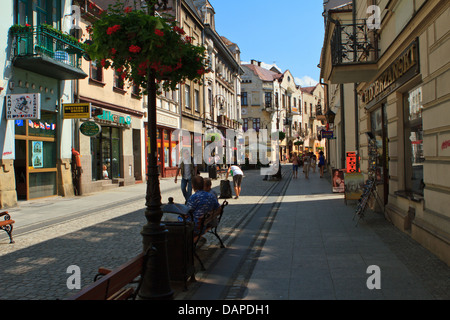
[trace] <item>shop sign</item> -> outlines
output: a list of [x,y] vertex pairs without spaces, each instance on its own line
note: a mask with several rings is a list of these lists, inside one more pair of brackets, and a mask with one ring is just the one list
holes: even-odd
[[74,103],[70,104],[64,104],[62,105],[63,109],[63,118],[66,119],[87,119],[91,118],[91,104],[89,103]]
[[89,121],[82,123],[80,127],[80,132],[84,135],[91,137],[93,137],[97,135],[101,132],[101,126],[96,123],[93,121]]
[[357,159],[356,152],[346,152],[346,165],[347,173],[352,173],[357,172]]
[[131,122],[132,122],[131,116],[124,116],[118,115],[106,110],[103,110],[103,114],[97,116],[98,119],[110,122],[119,125],[123,125],[129,127],[131,126]]
[[322,139],[333,139],[334,137],[334,131],[327,131],[323,130],[321,131],[322,137]]
[[419,71],[418,50],[419,46],[416,39],[375,81],[362,93],[361,98],[362,102],[366,104],[366,108],[371,108],[367,105],[373,101],[377,102],[381,98],[385,96],[420,72]]
[[27,119],[40,119],[40,93],[25,93],[21,94],[10,94],[6,95],[6,120]]

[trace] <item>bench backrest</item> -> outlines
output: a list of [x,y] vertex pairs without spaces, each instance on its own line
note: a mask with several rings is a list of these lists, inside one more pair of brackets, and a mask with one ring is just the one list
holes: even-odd
[[141,253],[136,257],[106,275],[85,288],[73,296],[68,299],[70,300],[106,300],[115,293],[124,287],[141,274],[144,260],[144,253]]

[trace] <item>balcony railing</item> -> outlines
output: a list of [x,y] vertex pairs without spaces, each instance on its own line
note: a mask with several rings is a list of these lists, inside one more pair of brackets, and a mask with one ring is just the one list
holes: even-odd
[[377,57],[377,52],[375,40],[376,38],[370,36],[368,27],[365,20],[358,20],[356,23],[342,24],[338,21],[335,26],[331,42],[332,65],[370,63],[376,61]]
[[41,25],[36,27],[13,26],[10,30],[11,34],[14,39],[14,65],[40,74],[63,80],[74,79],[82,79],[88,76],[81,69],[81,60],[82,56],[85,52],[83,45],[73,38],[45,25]]

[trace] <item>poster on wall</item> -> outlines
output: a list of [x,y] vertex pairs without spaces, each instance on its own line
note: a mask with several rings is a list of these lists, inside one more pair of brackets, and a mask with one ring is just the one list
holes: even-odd
[[340,169],[333,169],[332,172],[332,191],[336,193],[344,193],[345,189],[344,176],[344,171]]
[[35,168],[42,168],[43,166],[43,141],[32,141],[32,166]]
[[6,120],[31,119],[40,119],[40,93],[26,93],[22,94],[10,94],[6,95]]

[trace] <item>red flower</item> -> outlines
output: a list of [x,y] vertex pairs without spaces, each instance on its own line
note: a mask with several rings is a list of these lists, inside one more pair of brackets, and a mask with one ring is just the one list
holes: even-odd
[[115,55],[117,51],[114,47],[113,49],[112,47],[111,52],[114,56]]
[[129,13],[133,11],[131,7],[129,6],[125,8],[124,11],[125,13]]
[[111,34],[116,32],[122,27],[119,25],[115,25],[112,27],[108,27],[107,32],[108,35],[112,35]]
[[31,25],[27,23],[25,26],[27,27],[31,27]]
[[155,29],[155,34],[158,36],[163,37],[164,36],[164,32],[159,29]]
[[205,70],[202,68],[197,70],[197,74],[201,75],[205,73]]
[[106,59],[102,59],[101,62],[102,67],[105,68],[106,61],[104,60]]
[[119,73],[120,73],[124,70],[120,67],[115,70]]
[[129,51],[132,53],[138,53],[142,50],[141,49],[140,47],[135,45],[131,45],[129,48]]
[[185,33],[185,31],[181,28],[177,26],[174,26],[173,30],[174,28],[174,32],[175,31],[182,35],[186,34]]
[[125,72],[121,74],[121,79],[124,80],[126,78],[127,74]]
[[187,36],[186,35],[185,39],[187,43],[191,43],[192,39],[191,37]]

